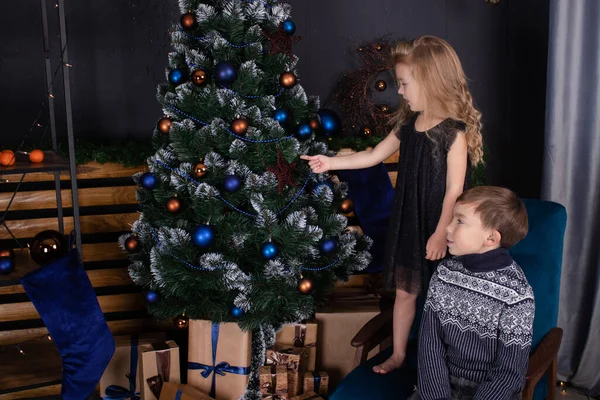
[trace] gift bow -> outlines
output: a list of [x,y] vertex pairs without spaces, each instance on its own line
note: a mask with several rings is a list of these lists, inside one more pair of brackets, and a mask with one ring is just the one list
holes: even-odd
[[290,349],[274,350],[270,351],[267,360],[267,364],[284,365],[290,370],[297,371],[299,367],[299,360],[290,360],[290,353],[295,349],[291,348],[288,348]]
[[212,380],[211,389],[209,395],[211,397],[216,397],[216,374],[223,376],[227,373],[242,375],[249,375],[250,371],[250,367],[246,367],[230,366],[230,363],[224,362],[216,363],[216,354],[218,342],[219,330],[219,324],[215,323],[212,323],[211,335],[212,343],[212,366],[200,363],[188,362],[188,370],[202,370],[201,375],[204,378],[208,378],[212,373]]
[[134,334],[131,338],[130,361],[130,372],[126,376],[129,381],[129,390],[119,385],[110,385],[105,390],[105,400],[123,400],[127,399],[136,400],[140,400],[139,392],[135,392],[136,386],[136,378],[138,358],[138,337]]

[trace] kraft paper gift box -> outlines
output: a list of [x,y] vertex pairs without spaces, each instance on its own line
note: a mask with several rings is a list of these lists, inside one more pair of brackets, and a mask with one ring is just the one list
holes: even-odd
[[305,323],[287,324],[276,334],[276,345],[284,346],[301,347],[305,347],[305,358],[307,358],[305,364],[306,371],[314,371],[316,366],[317,350],[316,344],[317,338],[317,324],[314,322],[309,322]]
[[214,400],[214,399],[197,389],[189,385],[171,383],[166,381],[163,385],[159,400]]
[[[260,386],[260,390],[263,395],[263,398],[275,397],[281,399],[288,399],[288,383],[287,368],[282,365],[262,366],[259,371]],[[271,395],[277,395],[275,396],[269,396]]]
[[236,400],[245,393],[250,371],[251,355],[251,333],[242,331],[236,323],[215,323],[205,320],[190,320],[189,324],[188,379],[188,384],[208,394],[218,400]]
[[[316,370],[321,371],[327,371],[329,378],[329,391],[334,390],[336,385],[354,368],[354,357],[357,350],[351,346],[351,341],[356,334],[367,322],[380,313],[379,302],[370,302],[366,304],[352,306],[336,303],[332,303],[326,308],[317,309],[315,317],[319,326],[317,344],[317,350],[319,357]],[[376,346],[369,354],[369,358],[379,352],[379,346]]]
[[302,392],[302,387],[301,372],[297,371],[287,370],[288,386],[288,396],[296,396]]
[[298,396],[292,397],[288,400],[325,400],[321,396],[313,392],[308,392]]
[[297,371],[303,371],[306,367],[305,365],[307,360],[304,356],[305,348],[284,346],[276,344],[271,348],[267,349],[266,354],[266,365],[285,365],[288,370]]
[[140,356],[141,398],[145,400],[158,400],[160,396],[163,383],[167,382],[180,384],[180,365],[179,348],[174,341],[168,341],[157,343],[140,345],[138,349]]
[[122,398],[127,395],[138,393],[141,387],[140,369],[139,362],[139,345],[161,342],[165,340],[165,334],[163,333],[136,336],[121,336],[115,337],[115,351],[99,382],[100,394],[102,398]]
[[328,393],[329,378],[327,372],[305,372],[303,376],[303,392],[314,392],[320,395],[327,395]]

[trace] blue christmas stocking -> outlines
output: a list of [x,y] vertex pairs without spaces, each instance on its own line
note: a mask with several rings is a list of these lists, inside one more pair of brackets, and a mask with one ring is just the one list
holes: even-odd
[[353,201],[355,214],[365,235],[369,236],[374,241],[370,251],[373,257],[372,261],[366,272],[377,272],[381,271],[383,261],[387,230],[394,192],[385,164],[381,163],[369,168],[357,170],[343,170],[337,171],[340,180],[348,183],[349,187],[348,197]]
[[104,318],[92,286],[82,264],[77,249],[72,249],[64,256],[28,274],[21,278],[22,285],[39,313],[60,353],[63,363],[62,395],[65,400],[81,400],[86,398],[93,392],[114,352],[115,346],[113,338]]

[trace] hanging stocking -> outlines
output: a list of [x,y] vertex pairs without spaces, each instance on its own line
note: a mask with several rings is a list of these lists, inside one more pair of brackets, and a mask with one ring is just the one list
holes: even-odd
[[25,290],[45,324],[60,353],[63,363],[62,395],[65,400],[85,399],[93,392],[114,352],[115,347],[113,337],[107,325],[92,286],[84,269],[77,249],[71,249],[66,255],[22,277],[21,281]]

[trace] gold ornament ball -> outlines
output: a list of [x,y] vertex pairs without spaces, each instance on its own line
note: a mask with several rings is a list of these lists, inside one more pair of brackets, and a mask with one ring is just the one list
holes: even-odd
[[345,214],[348,214],[354,211],[354,205],[352,200],[347,198],[343,200],[340,206],[340,211]]
[[204,176],[206,174],[207,170],[207,169],[206,165],[202,162],[198,162],[198,163],[194,165],[193,171],[194,175],[196,178],[200,178]]
[[385,81],[383,80],[378,80],[375,85],[377,90],[381,92],[385,91],[385,90],[387,87],[387,85]]
[[232,122],[231,127],[231,129],[235,134],[240,135],[245,135],[247,131],[248,125],[248,121],[242,118],[237,118]]
[[7,248],[5,249],[0,249],[0,257],[7,257],[11,259],[14,259],[15,255],[14,250],[11,248]]
[[361,128],[361,134],[366,137],[370,137],[372,135],[372,131],[370,127],[366,126],[365,126]]
[[284,72],[280,77],[280,85],[287,89],[291,88],[295,86],[297,82],[297,78],[295,74],[292,72]]
[[173,321],[176,328],[176,329],[183,330],[187,328],[188,326],[188,319],[185,315],[182,315],[175,317]]
[[196,24],[196,21],[193,13],[189,12],[187,13],[182,15],[180,20],[182,27],[186,30],[190,30],[194,28]]
[[124,244],[127,251],[131,253],[137,252],[139,248],[139,241],[137,237],[138,236],[133,235],[131,236],[125,240]]
[[389,106],[385,104],[381,105],[380,104],[379,108],[381,112],[385,113],[389,112]]
[[194,85],[198,86],[202,86],[206,84],[208,79],[206,71],[205,71],[201,69],[198,69],[192,72],[192,81]]
[[162,118],[158,121],[157,126],[159,132],[164,135],[168,135],[170,133],[170,129],[172,124],[172,120],[167,117],[163,117],[165,118]]
[[302,294],[310,294],[314,291],[314,286],[313,281],[307,278],[303,278],[299,281],[298,286],[298,291]]
[[171,197],[166,203],[166,207],[168,212],[174,214],[179,212],[181,208],[181,204],[180,200],[176,197]]
[[309,124],[312,130],[318,130],[320,126],[320,123],[318,119],[316,118],[312,118],[311,120],[310,118]]

